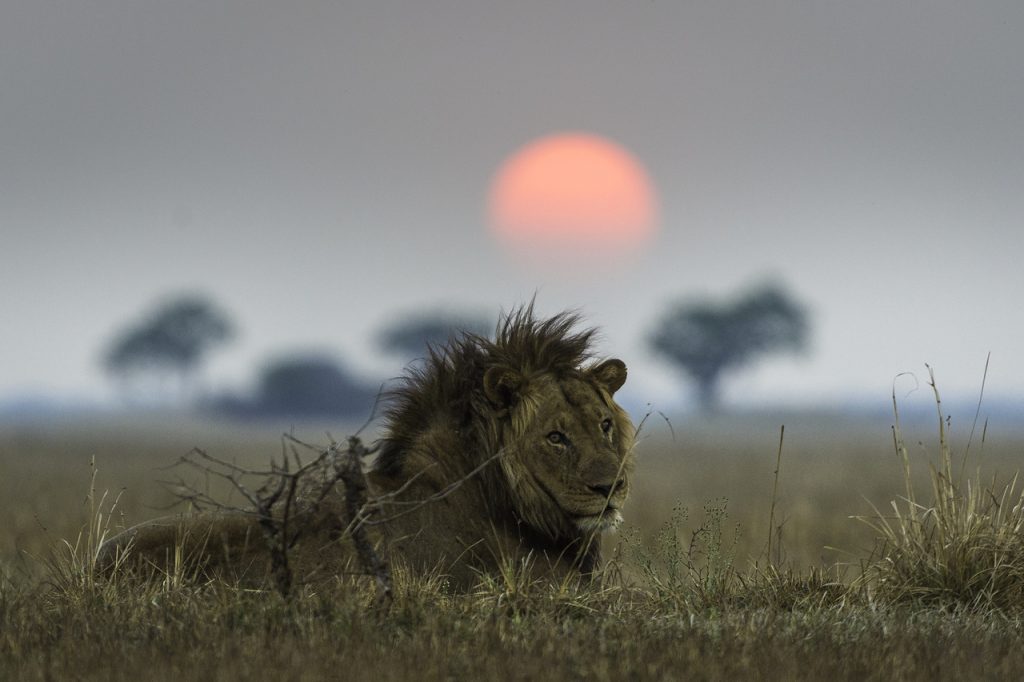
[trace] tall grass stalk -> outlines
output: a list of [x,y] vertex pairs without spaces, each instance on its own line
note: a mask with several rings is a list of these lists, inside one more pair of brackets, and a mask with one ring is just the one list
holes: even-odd
[[[73,542],[63,538],[52,556],[47,561],[51,581],[55,587],[66,593],[94,592],[101,581],[98,569],[98,561],[101,548],[111,532],[113,521],[117,513],[121,492],[109,501],[109,491],[97,492],[96,482],[98,471],[94,456],[90,460],[91,475],[85,502],[88,518]],[[123,554],[115,558],[115,574],[123,558]]]
[[[775,524],[775,512],[777,499],[779,475],[781,467],[781,459],[783,447],[785,428],[784,424],[780,428],[780,433],[776,464],[774,472],[774,476],[769,518],[769,523],[767,549],[767,560],[771,565],[772,561],[772,545],[773,535],[776,531]],[[777,567],[781,562],[781,525],[779,531],[780,536],[777,548],[778,555],[775,561]]]

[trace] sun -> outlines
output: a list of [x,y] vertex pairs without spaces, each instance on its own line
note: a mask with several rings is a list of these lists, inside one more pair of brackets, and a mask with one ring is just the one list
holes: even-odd
[[501,165],[491,185],[488,204],[488,217],[492,231],[505,246],[516,252],[534,253],[541,252],[610,254],[637,250],[648,242],[658,227],[657,204],[652,182],[641,163],[623,147],[603,137],[587,133],[572,132],[549,135],[533,141],[514,153]]

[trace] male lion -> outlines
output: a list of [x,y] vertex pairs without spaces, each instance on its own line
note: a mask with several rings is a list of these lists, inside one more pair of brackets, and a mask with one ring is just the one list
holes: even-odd
[[[529,566],[534,575],[560,577],[592,572],[599,563],[600,532],[617,525],[628,492],[635,430],[627,414],[611,398],[626,380],[626,366],[618,359],[590,363],[593,330],[573,331],[579,316],[567,312],[545,320],[535,320],[532,304],[511,312],[499,324],[493,341],[466,332],[440,348],[431,348],[423,364],[408,371],[401,388],[391,391],[380,452],[367,477],[371,497],[384,500],[372,532],[386,560],[418,573],[438,571],[458,587],[470,587],[482,573],[497,573],[503,565]],[[108,542],[102,553],[107,562],[131,541],[129,560],[157,565],[167,561],[174,544],[193,543],[184,553],[200,554],[203,570],[249,575],[267,571],[268,558],[254,517],[220,514],[160,520],[132,528]],[[289,556],[300,580],[339,573],[354,555],[341,520],[345,493],[340,487],[330,494]]]

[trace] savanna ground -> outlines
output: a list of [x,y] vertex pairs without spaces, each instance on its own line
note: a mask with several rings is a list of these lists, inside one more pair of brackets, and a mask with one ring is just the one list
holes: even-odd
[[[638,464],[625,525],[605,544],[611,567],[593,586],[531,584],[513,567],[500,579],[484,579],[470,594],[450,594],[435,580],[395,576],[395,596],[388,605],[378,600],[371,580],[341,575],[333,584],[303,587],[288,601],[276,593],[187,579],[186,570],[149,584],[94,579],[88,559],[99,533],[164,514],[175,496],[158,482],[172,477],[166,468],[196,445],[223,459],[262,468],[280,449],[280,433],[253,425],[100,418],[89,422],[0,424],[0,679],[276,679],[921,679],[1019,679],[1024,673],[1024,545],[1019,491],[1001,497],[1024,452],[1024,433],[1015,425],[979,424],[971,445],[967,478],[981,477],[984,487],[958,479],[973,414],[956,414],[948,440],[954,487],[944,477],[938,419],[915,422],[902,428],[918,506],[907,505],[904,462],[894,448],[891,419],[812,414],[672,420],[673,434],[657,414],[648,420],[638,445]],[[873,505],[888,517],[890,543],[876,541],[885,531],[850,516],[874,516]],[[295,431],[306,441],[327,442],[322,428],[304,425]],[[781,424],[786,425],[777,488],[775,474]],[[943,474],[930,476],[929,461]]]

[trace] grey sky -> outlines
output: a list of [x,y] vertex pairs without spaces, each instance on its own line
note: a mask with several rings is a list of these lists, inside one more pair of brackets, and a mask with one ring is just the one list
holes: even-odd
[[[642,339],[666,303],[679,295],[728,295],[758,279],[777,275],[814,309],[815,339],[808,357],[774,361],[729,383],[726,394],[749,401],[841,402],[845,397],[885,396],[895,373],[933,364],[946,391],[974,394],[987,351],[994,353],[988,386],[995,392],[1017,397],[1024,382],[1024,314],[1021,309],[1024,200],[1024,5],[1019,2],[468,2],[62,1],[9,0],[0,6],[0,394],[24,391],[83,394],[107,388],[95,362],[116,327],[141,314],[162,294],[207,290],[235,315],[243,337],[209,368],[214,383],[243,383],[263,357],[297,347],[331,349],[370,372],[398,371],[372,347],[375,330],[396,313],[442,303],[495,311],[537,295],[543,312],[578,306],[605,331],[605,350],[626,359],[638,397],[671,404],[676,378],[648,354]],[[583,130],[607,136],[627,147],[648,167],[661,197],[663,229],[641,261],[606,273],[537,272],[507,259],[484,229],[486,186],[500,162],[528,140],[559,130]]]

